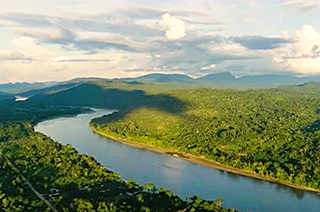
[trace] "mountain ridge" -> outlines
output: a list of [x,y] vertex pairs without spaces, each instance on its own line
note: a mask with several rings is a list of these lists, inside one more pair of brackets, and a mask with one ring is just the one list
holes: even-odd
[[111,79],[91,77],[75,78],[67,81],[55,82],[43,82],[29,83],[25,82],[0,84],[0,92],[15,94],[27,94],[33,90],[47,90],[46,88],[55,86],[59,87],[60,86],[64,87],[68,84],[78,84],[97,81],[120,81],[133,84],[150,83],[179,83],[210,86],[217,88],[272,88],[287,85],[296,85],[314,81],[316,82],[320,82],[320,75],[312,76],[304,76],[300,77],[289,74],[274,74],[252,75],[245,75],[240,77],[236,77],[230,72],[220,72],[218,73],[212,73],[201,77],[195,78],[182,74],[171,74],[155,73],[129,78],[117,78]]

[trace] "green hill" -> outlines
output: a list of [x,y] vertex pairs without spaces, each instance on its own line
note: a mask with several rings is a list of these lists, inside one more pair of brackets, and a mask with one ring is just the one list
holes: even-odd
[[[283,87],[278,89],[238,91],[234,90],[219,90],[193,87],[189,89],[183,88],[175,89],[172,84],[168,87],[163,84],[151,83],[136,84],[103,81],[89,84],[83,84],[64,90],[43,95],[36,95],[24,102],[4,101],[0,105],[0,124],[0,137],[0,207],[10,211],[47,211],[49,207],[33,193],[21,177],[21,174],[60,211],[98,210],[125,211],[236,211],[221,208],[221,201],[207,201],[194,197],[183,201],[171,192],[156,188],[150,184],[141,186],[132,181],[125,182],[116,174],[105,169],[91,157],[78,154],[72,147],[61,145],[38,133],[34,132],[30,124],[12,124],[12,122],[35,122],[55,116],[74,114],[85,111],[84,107],[98,107],[119,110],[114,114],[95,119],[90,124],[95,131],[111,136],[167,148],[183,153],[191,153],[230,166],[284,182],[316,189],[320,189],[320,129],[319,125],[320,115],[320,99],[318,95],[320,88],[319,83],[310,83],[299,86]],[[111,192],[104,194],[100,193],[102,185]],[[14,165],[17,169],[12,167],[9,161]]]
[[[237,168],[250,171],[266,177],[317,189],[320,189],[320,140],[320,132],[317,127],[320,119],[320,98],[304,91],[300,95],[296,95],[297,91],[272,89],[273,90],[252,90],[244,91],[203,89],[175,90],[160,93],[175,99],[175,101],[181,102],[184,106],[182,110],[174,104],[168,105],[162,102],[157,102],[158,106],[149,107],[145,105],[128,111],[124,110],[114,114],[93,120],[91,126],[98,132],[120,138],[150,144],[196,155],[204,156],[209,159]],[[169,114],[170,110],[179,112]],[[317,83],[311,87],[318,87]],[[304,85],[300,89],[305,90]]]
[[[119,175],[110,171],[101,165],[90,156],[80,154],[69,145],[62,145],[39,133],[35,132],[32,125],[26,122],[36,122],[57,116],[70,115],[88,111],[81,106],[94,106],[109,107],[113,105],[122,108],[123,111],[138,108],[143,105],[152,105],[156,106],[165,102],[170,102],[170,98],[165,95],[154,95],[141,91],[134,91],[119,89],[109,89],[90,84],[85,84],[66,90],[44,95],[37,95],[24,102],[16,102],[12,100],[1,101],[0,108],[0,204],[1,211],[53,211],[53,210],[70,212],[77,211],[156,211],[193,211],[234,212],[238,210],[222,208],[222,199],[214,201],[207,201],[195,196],[182,199],[174,194],[171,190],[166,190],[162,188],[157,188],[152,184],[139,185],[132,180],[125,181],[121,179]],[[129,99],[136,103],[132,105],[127,104]],[[169,108],[168,112],[176,113]]]
[[5,93],[0,91],[0,101],[3,100],[9,99],[13,99],[15,97],[11,94]]
[[205,88],[179,89],[161,89],[162,84],[131,84],[119,82],[96,82],[92,84],[83,84],[74,88],[53,94],[31,98],[22,104],[40,107],[65,107],[75,106],[98,107],[118,110],[118,113],[93,120],[91,125],[96,131],[116,137],[154,145],[200,156],[240,169],[249,171],[270,178],[312,188],[319,189],[320,185],[320,168],[319,142],[320,98],[316,95],[320,91],[318,83],[309,83],[304,85],[274,89],[238,91],[234,90],[217,90]]
[[296,95],[311,95],[315,97],[319,97],[320,85],[320,83],[318,82],[309,82],[301,84],[300,85],[284,86],[278,88],[279,90],[283,90],[283,91],[292,93]]
[[134,109],[142,107],[151,107],[156,108],[170,112],[176,112],[183,109],[184,106],[182,102],[166,94],[153,94],[149,92],[141,90],[136,90],[135,86],[125,83],[118,84],[111,84],[111,87],[107,84],[103,84],[100,86],[96,84],[82,84],[73,88],[44,96],[36,96],[27,100],[24,104],[26,105],[49,106],[78,106],[93,107],[126,110]]

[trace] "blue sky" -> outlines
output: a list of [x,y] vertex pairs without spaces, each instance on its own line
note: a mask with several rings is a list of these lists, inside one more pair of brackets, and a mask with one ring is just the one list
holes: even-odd
[[196,77],[207,74],[228,71],[237,76],[263,74],[276,74],[291,73],[295,75],[320,75],[320,1],[294,1],[272,0],[259,1],[231,0],[155,0],[151,1],[147,0],[45,0],[1,0],[0,17],[0,82],[65,80],[77,77],[103,77],[107,78],[136,76],[149,73],[181,73]]

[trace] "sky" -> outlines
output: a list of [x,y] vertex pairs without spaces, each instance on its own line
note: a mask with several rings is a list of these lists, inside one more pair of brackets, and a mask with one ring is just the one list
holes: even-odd
[[184,74],[197,77],[212,73],[231,72],[236,76],[268,74],[320,75],[320,1],[246,0],[100,0],[1,0],[0,15],[0,83],[16,82],[56,81],[67,80],[78,77],[99,77],[108,78],[133,77],[150,73]]

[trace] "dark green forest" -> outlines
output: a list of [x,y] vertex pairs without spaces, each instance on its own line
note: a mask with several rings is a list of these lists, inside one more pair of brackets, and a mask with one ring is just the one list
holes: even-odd
[[76,106],[52,106],[50,105],[42,106],[31,103],[30,105],[23,102],[16,102],[13,100],[4,100],[0,102],[0,123],[22,123],[27,122],[33,124],[47,119],[55,117],[64,116],[74,115],[85,112],[89,112],[90,110],[89,108]]

